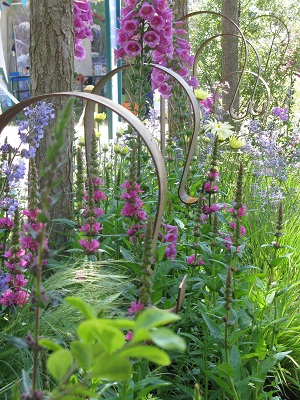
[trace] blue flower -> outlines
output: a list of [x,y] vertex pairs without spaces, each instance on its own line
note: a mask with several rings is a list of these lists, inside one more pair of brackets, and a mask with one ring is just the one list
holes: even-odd
[[0,295],[8,289],[8,284],[6,278],[7,278],[7,274],[5,273],[1,270],[0,271]]

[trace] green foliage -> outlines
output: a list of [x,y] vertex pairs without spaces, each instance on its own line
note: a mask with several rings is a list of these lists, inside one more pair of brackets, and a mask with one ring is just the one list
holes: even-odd
[[[170,358],[163,349],[185,351],[185,342],[168,328],[160,327],[163,325],[179,319],[176,315],[159,310],[149,309],[141,313],[136,320],[108,319],[97,319],[88,304],[78,298],[71,297],[66,300],[85,316],[86,320],[79,324],[77,331],[79,340],[72,340],[69,349],[65,349],[48,340],[40,339],[38,345],[52,351],[47,360],[47,367],[51,375],[57,382],[56,388],[49,397],[53,399],[69,399],[71,395],[87,394],[89,385],[95,378],[100,382],[106,380],[115,382],[129,380],[133,372],[132,359],[144,359],[162,366],[170,364]],[[123,329],[132,329],[132,340],[126,343]],[[78,371],[82,371],[77,385],[73,385],[72,376]],[[154,344],[142,344],[146,339],[152,339]],[[89,391],[89,395],[96,395],[94,391]],[[59,393],[63,393],[62,397]]]

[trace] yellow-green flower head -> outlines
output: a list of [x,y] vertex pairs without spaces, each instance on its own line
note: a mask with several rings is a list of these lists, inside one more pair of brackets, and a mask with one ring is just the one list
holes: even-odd
[[214,120],[209,119],[205,124],[204,126],[205,132],[211,132],[212,134],[217,135],[218,139],[221,141],[225,140],[230,137],[233,136],[234,132],[232,131],[233,127],[227,122],[221,122],[214,119]]
[[102,134],[100,131],[96,131],[95,134],[96,138],[100,139],[99,138],[103,135]]
[[115,144],[113,150],[114,148],[114,152],[117,154],[119,154],[121,152],[121,148],[119,144]]
[[121,154],[122,156],[126,156],[128,154],[129,150],[128,146],[125,146],[121,148]]
[[102,150],[103,152],[107,152],[109,149],[107,143],[104,143]]
[[246,146],[246,143],[244,139],[240,139],[232,136],[229,140],[229,144],[232,149],[238,149],[242,148]]
[[210,95],[209,93],[205,91],[200,89],[196,89],[194,92],[195,96],[198,101],[201,101],[207,99]]
[[106,118],[106,113],[104,112],[100,113],[96,113],[94,114],[94,118],[96,122],[101,122],[105,120]]
[[82,136],[79,140],[79,145],[80,147],[84,147],[85,145],[85,138],[83,137]]

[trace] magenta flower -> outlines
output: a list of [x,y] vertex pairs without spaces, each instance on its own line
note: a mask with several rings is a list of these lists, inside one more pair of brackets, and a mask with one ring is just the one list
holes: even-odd
[[85,253],[88,255],[97,253],[100,247],[100,244],[98,240],[94,239],[93,239],[90,241],[89,241],[85,239],[81,239],[77,242],[83,247],[84,254]]
[[114,53],[116,60],[118,60],[122,58],[126,55],[125,51],[123,47],[118,48],[120,49],[114,49]]
[[169,259],[175,259],[177,254],[176,246],[177,245],[172,243],[168,245],[165,251],[165,257],[167,257]]
[[241,217],[246,215],[246,207],[247,209],[246,205],[244,205],[238,209],[238,216]]
[[127,55],[132,58],[136,57],[137,55],[141,53],[142,48],[139,42],[132,40],[131,40],[124,44],[124,50]]
[[18,288],[26,286],[27,282],[28,284],[28,279],[25,279],[25,278],[24,274],[17,274],[14,278],[11,274],[11,278],[10,282],[13,281],[13,286],[14,284],[15,289]]
[[14,225],[13,221],[10,218],[6,217],[2,217],[4,218],[0,218],[0,229],[7,229],[11,230],[12,229]]
[[128,332],[125,336],[125,340],[127,341],[131,341],[133,337],[133,335],[132,331],[128,331]]
[[126,33],[122,30],[117,30],[117,35],[116,40],[118,45],[122,45],[125,44],[125,43],[129,38],[127,34],[128,33]]
[[190,73],[187,67],[180,65],[180,69],[176,71],[181,77],[185,78],[189,76],[190,74]]
[[122,209],[121,211],[121,215],[125,216],[132,217],[136,214],[136,208],[134,204],[130,203],[126,203]]
[[143,2],[141,7],[138,13],[139,16],[143,19],[147,21],[151,21],[155,14],[155,10],[153,6],[147,2]]
[[165,20],[162,16],[158,15],[154,15],[150,22],[150,27],[155,30],[158,31],[159,31],[165,27]]
[[[126,21],[125,21],[122,27],[123,32],[129,37],[131,37],[135,34],[140,23],[141,22],[137,19],[132,19],[134,20]],[[126,46],[126,43],[125,44]]]
[[167,83],[163,83],[159,85],[158,89],[163,98],[169,98],[171,94],[172,89],[172,85],[168,85]]
[[94,193],[94,201],[97,202],[100,200],[104,200],[106,199],[106,195],[102,192],[104,191],[99,190],[95,190]]
[[242,224],[240,227],[240,232],[241,236],[245,236],[246,234],[246,229]]
[[125,0],[125,3],[128,7],[135,8],[137,4],[139,1],[140,0]]
[[81,60],[85,59],[86,55],[86,51],[84,47],[82,45],[78,44],[75,49],[74,54],[75,54],[75,58],[79,61],[83,61]]
[[29,294],[22,290],[17,290],[15,293],[12,289],[7,289],[6,291],[2,293],[2,295],[0,299],[0,304],[7,306],[11,306],[16,305],[20,306],[20,307],[27,302],[29,298]]
[[209,182],[205,182],[203,186],[204,191],[209,194],[213,194],[217,192],[219,189],[217,185],[213,185]]
[[[192,255],[188,257],[187,258],[187,264],[191,265],[195,265],[195,254]],[[201,258],[197,257],[197,265],[205,265],[205,263]]]
[[89,235],[89,236],[93,236],[98,234],[103,228],[101,226],[100,222],[96,222],[91,225],[88,222],[79,229],[80,231],[85,233]]
[[131,306],[128,310],[129,313],[134,314],[138,313],[139,311],[143,310],[144,306],[141,302],[140,298],[137,303],[135,302],[131,302]]
[[191,79],[187,80],[187,83],[192,87],[195,89],[199,86],[199,83],[196,77],[191,77]]
[[159,43],[160,39],[159,35],[153,31],[147,31],[144,36],[143,39],[145,44],[152,48],[156,48],[154,47]]

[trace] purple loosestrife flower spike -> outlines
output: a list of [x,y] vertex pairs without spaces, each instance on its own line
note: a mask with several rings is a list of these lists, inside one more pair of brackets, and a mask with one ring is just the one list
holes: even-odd
[[7,260],[4,262],[9,272],[6,277],[8,288],[1,295],[0,304],[8,306],[18,305],[20,307],[28,301],[29,295],[22,289],[26,285],[28,281],[24,276],[23,272],[27,264],[27,260],[25,254],[25,250],[21,248],[20,241],[19,229],[20,225],[20,216],[19,211],[17,208],[14,214],[14,227],[12,231],[11,246],[9,250],[5,252],[4,256]]
[[233,246],[235,246],[237,252],[238,247],[241,245],[241,218],[245,215],[246,207],[242,202],[243,196],[243,165],[244,164],[240,163],[237,180],[236,187],[236,191],[234,203],[233,207],[234,213],[233,211],[233,216],[235,219],[235,224],[233,238]]

